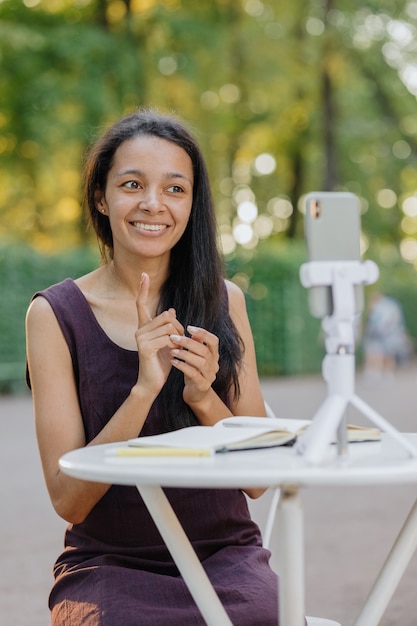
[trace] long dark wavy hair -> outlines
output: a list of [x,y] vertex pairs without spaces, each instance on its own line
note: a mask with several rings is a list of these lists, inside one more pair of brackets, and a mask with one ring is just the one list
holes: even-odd
[[[238,377],[242,359],[243,346],[234,324],[229,315],[227,294],[224,279],[223,261],[218,249],[216,220],[206,165],[200,149],[195,139],[180,120],[149,109],[141,109],[117,121],[88,152],[84,169],[84,195],[90,222],[98,237],[103,262],[107,261],[113,257],[113,238],[108,217],[97,211],[95,198],[97,189],[105,191],[108,173],[113,164],[115,152],[121,144],[138,136],[155,136],[171,142],[185,150],[192,162],[194,178],[192,207],[190,217],[184,234],[171,251],[169,275],[161,290],[158,312],[174,307],[178,318],[185,328],[190,324],[207,329],[219,337],[220,367],[213,388],[228,405],[232,397],[236,399],[240,393]],[[183,374],[173,368],[157,400],[166,419],[167,429],[196,424],[196,418],[182,398]]]

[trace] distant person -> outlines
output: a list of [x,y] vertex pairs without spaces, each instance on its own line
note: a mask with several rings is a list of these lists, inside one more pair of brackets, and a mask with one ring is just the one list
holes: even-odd
[[[101,246],[103,261],[99,268],[75,280],[69,278],[35,295],[27,314],[27,344],[28,370],[33,396],[37,438],[48,490],[56,512],[70,523],[65,536],[65,549],[55,562],[55,582],[49,598],[53,626],[193,626],[206,624],[135,487],[112,486],[73,479],[59,470],[59,458],[69,450],[165,432],[193,425],[214,425],[218,420],[233,415],[266,416],[258,375],[253,340],[242,291],[224,278],[218,249],[214,211],[205,162],[194,138],[179,120],[150,111],[141,110],[123,118],[110,128],[90,151],[85,167],[85,200],[91,222]],[[259,528],[250,518],[246,498],[241,489],[169,489],[165,492],[233,623],[237,626],[278,626],[277,576],[269,566],[270,553],[263,548]],[[248,496],[259,497],[263,489],[248,489]]]
[[364,367],[364,377],[369,380],[377,380],[385,375],[392,375],[397,367],[405,363],[410,359],[412,351],[410,339],[406,330],[403,312],[400,303],[395,299],[376,291],[371,297],[368,316],[366,322],[363,335]]

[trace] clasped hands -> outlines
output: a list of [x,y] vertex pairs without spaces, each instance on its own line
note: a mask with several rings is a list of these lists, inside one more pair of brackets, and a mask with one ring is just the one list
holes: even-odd
[[143,272],[137,301],[138,327],[136,338],[140,361],[139,376],[138,381],[158,394],[166,381],[172,366],[184,373],[184,381],[183,400],[190,405],[195,404],[202,401],[211,388],[219,369],[218,337],[203,328],[188,326],[186,330],[190,336],[186,336],[184,328],[177,318],[175,310],[171,308],[152,318],[149,305],[149,296],[150,280],[147,274]]

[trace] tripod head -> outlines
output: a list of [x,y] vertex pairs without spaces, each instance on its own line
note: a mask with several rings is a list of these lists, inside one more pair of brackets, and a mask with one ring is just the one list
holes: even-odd
[[325,336],[326,353],[331,354],[355,354],[355,326],[356,316],[355,309],[355,285],[370,285],[378,279],[379,269],[373,261],[368,260],[364,262],[356,261],[314,261],[303,264],[300,269],[300,280],[302,285],[307,288],[319,286],[329,286],[332,290],[333,309],[331,315],[325,316],[322,320],[322,326]]

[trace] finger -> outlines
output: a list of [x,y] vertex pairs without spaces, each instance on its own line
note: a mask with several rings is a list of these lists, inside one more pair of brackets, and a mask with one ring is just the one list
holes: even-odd
[[188,325],[187,330],[191,336],[193,340],[197,341],[206,345],[215,348],[218,346],[218,337],[203,328],[190,325]]
[[218,353],[219,341],[217,336],[209,332],[204,329],[191,326],[187,326],[187,330],[191,335],[191,337],[172,335],[171,340],[182,348],[203,356],[209,351],[215,359],[218,357]]
[[[172,364],[191,377],[191,373],[187,368],[189,367],[198,372],[205,378],[213,381],[215,378],[219,369],[218,338],[214,335],[202,329],[198,329],[202,331],[200,334],[200,341],[193,337],[191,338],[183,336],[173,335],[170,336],[171,341],[175,344],[175,348],[171,352],[173,359],[177,362]],[[210,340],[211,346],[206,342]]]
[[[171,335],[181,337],[184,332],[184,328],[174,315],[174,310],[171,309],[160,314],[150,321],[137,328],[135,335],[139,351],[143,351],[151,353],[155,353],[164,348],[172,348],[177,346],[171,339]],[[194,345],[200,345],[195,342]]]
[[176,314],[176,310],[173,308],[169,308],[167,311],[163,312],[154,319],[159,320],[165,334],[169,336],[174,335],[182,337],[185,331],[184,327],[181,323],[177,318]]
[[216,379],[219,368],[218,363],[211,364],[203,359],[184,350],[174,351],[173,349],[172,354],[171,364],[177,369],[183,372],[184,375],[189,379],[200,385],[206,386],[212,384]]
[[181,339],[185,330],[182,325],[170,311],[165,311],[157,316],[147,323],[140,327],[138,329],[136,333],[138,337],[145,337],[147,341],[152,341],[161,337],[165,337],[165,345],[172,347],[176,344],[172,341],[171,336],[177,337]]
[[137,311],[138,317],[138,326],[140,327],[152,320],[148,304],[149,291],[150,287],[150,282],[149,275],[143,272],[141,276],[141,279],[138,296],[136,302]]
[[193,353],[187,350],[175,349],[170,351],[174,359],[186,364],[205,377],[209,377],[217,374],[219,367],[218,362],[211,359],[209,360],[195,353]]
[[174,349],[178,351],[176,354],[184,353],[190,355],[194,355],[202,359],[208,360],[212,360],[216,358],[217,352],[211,350],[205,343],[201,343],[195,340],[186,337],[182,337],[177,335],[171,335],[170,339],[174,345]]

